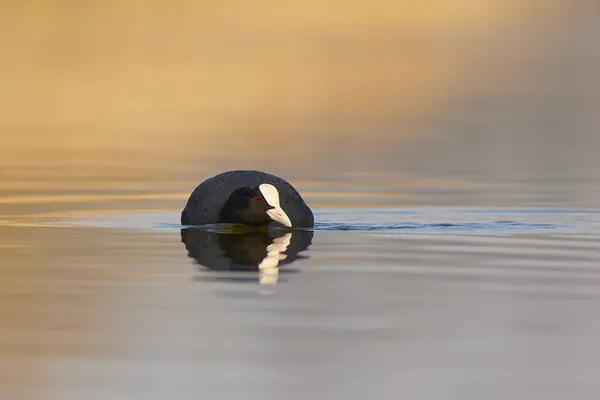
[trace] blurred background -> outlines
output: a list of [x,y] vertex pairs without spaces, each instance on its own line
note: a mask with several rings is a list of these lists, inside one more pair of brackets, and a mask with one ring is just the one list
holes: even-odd
[[[166,212],[150,222],[177,224],[187,197],[199,182],[226,169],[260,169],[283,177],[297,187],[313,210],[340,209],[338,220],[347,221],[351,207],[489,207],[594,209],[600,201],[600,3],[596,0],[246,1],[4,0],[0,12],[0,305],[0,397],[10,399],[174,398],[198,393],[247,398],[365,397],[401,393],[427,399],[504,398],[563,398],[597,393],[598,278],[597,235],[552,238],[542,235],[507,239],[403,236],[399,239],[316,231],[310,259],[273,302],[259,302],[235,286],[190,282],[192,266],[177,233],[48,226],[48,221],[137,212]],[[585,225],[598,214],[578,214]],[[238,386],[217,373],[224,367]]]
[[591,195],[597,196],[600,82],[600,30],[597,1],[511,0],[394,2],[382,1],[358,2],[128,1],[81,2],[33,0],[5,2],[0,18],[2,56],[0,67],[0,190],[16,195],[68,189],[171,191],[180,194],[179,205],[198,182],[220,171],[239,168],[265,169],[294,181],[339,180],[376,175],[394,180],[434,179],[432,186],[446,188],[467,182],[474,184],[468,197],[443,201],[510,202],[503,185],[489,191],[489,183],[519,185],[516,202],[588,204]]

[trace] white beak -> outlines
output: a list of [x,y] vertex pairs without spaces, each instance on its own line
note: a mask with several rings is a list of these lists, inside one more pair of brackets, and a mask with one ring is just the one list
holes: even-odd
[[288,216],[283,210],[280,205],[279,194],[277,190],[273,185],[269,184],[260,184],[259,189],[263,195],[267,203],[274,208],[267,210],[267,213],[271,219],[289,228],[293,227],[291,221]]
[[275,208],[267,210],[267,213],[271,219],[289,228],[293,227],[292,226],[292,223],[287,214],[281,208],[277,206]]

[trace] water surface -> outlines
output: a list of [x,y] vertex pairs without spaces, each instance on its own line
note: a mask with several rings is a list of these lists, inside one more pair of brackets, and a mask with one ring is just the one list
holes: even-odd
[[600,211],[591,209],[382,208],[315,208],[315,229],[286,232],[224,234],[215,229],[180,229],[177,210],[109,210],[105,212],[54,212],[15,217],[2,223],[2,327],[4,387],[27,398],[127,397],[132,398],[163,398],[196,391],[223,397],[300,397],[319,392],[351,397],[404,392],[443,398],[441,386],[469,396],[509,386],[512,393],[532,392],[554,399],[567,392],[592,393],[597,387],[594,371],[600,350],[595,344],[600,325],[598,311],[600,303]]

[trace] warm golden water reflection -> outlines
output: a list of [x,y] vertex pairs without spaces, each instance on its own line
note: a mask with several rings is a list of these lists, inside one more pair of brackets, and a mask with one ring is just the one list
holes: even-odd
[[[0,94],[0,164],[22,179],[51,176],[54,166],[72,170],[67,175],[112,178],[171,176],[196,171],[200,173],[248,166],[287,172],[411,168],[402,161],[413,153],[410,138],[456,138],[476,128],[475,136],[440,148],[474,146],[478,154],[483,144],[476,137],[524,135],[550,135],[558,128],[582,140],[592,134],[597,84],[593,82],[597,53],[593,53],[595,28],[590,16],[593,2],[541,1],[481,1],[476,4],[447,1],[353,4],[289,3],[285,6],[270,0],[248,7],[237,1],[207,5],[202,2],[159,3],[146,8],[133,1],[76,6],[71,3],[38,1],[25,5],[15,2],[0,17],[4,51],[0,69],[4,87]],[[555,127],[556,106],[569,126]],[[436,159],[431,150],[416,153],[420,156]],[[526,154],[536,156],[533,147]]]
[[[36,0],[4,3],[0,18],[0,300],[0,399],[180,398],[362,398],[400,393],[416,398],[586,398],[599,391],[596,374],[598,358],[598,235],[590,232],[516,234],[508,237],[317,232],[300,272],[265,298],[252,286],[192,279],[194,270],[177,233],[49,225],[61,221],[158,210],[178,213],[192,189],[202,180],[224,170],[256,167],[292,181],[315,210],[391,206],[555,208],[597,208],[600,200],[599,114],[600,94],[600,31],[596,1],[540,1],[305,2],[142,2],[132,1],[78,2]],[[598,223],[596,213],[569,217],[578,223]]]

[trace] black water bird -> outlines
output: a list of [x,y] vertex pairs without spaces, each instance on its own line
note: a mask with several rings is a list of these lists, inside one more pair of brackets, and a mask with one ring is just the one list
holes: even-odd
[[229,223],[251,225],[268,225],[275,222],[289,228],[296,227],[312,227],[314,223],[313,213],[293,186],[281,178],[264,172],[251,170],[236,170],[222,173],[204,181],[192,192],[181,215],[181,225],[198,225],[222,223]]

